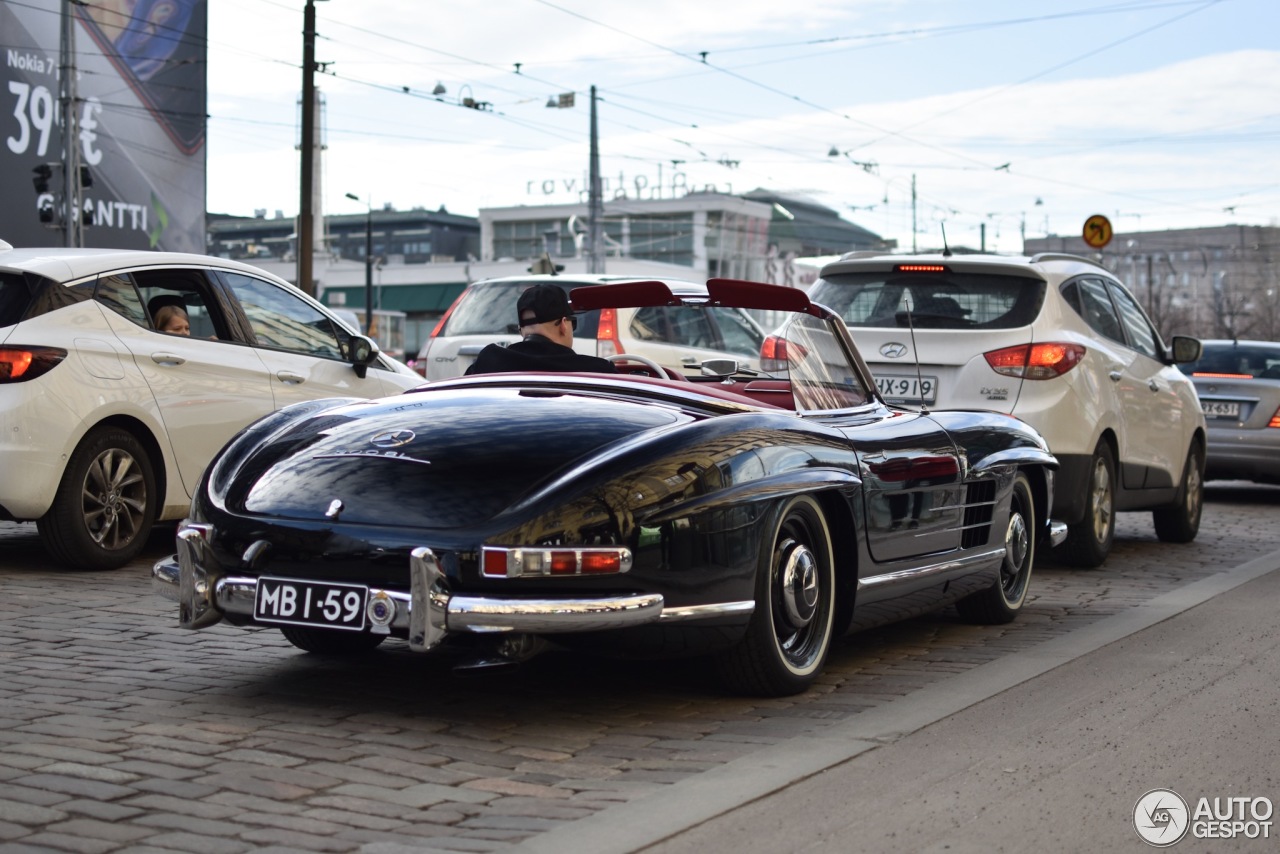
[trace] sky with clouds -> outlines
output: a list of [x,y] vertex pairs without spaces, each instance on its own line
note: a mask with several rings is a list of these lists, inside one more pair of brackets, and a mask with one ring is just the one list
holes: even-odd
[[[1267,225],[1280,221],[1280,13],[1276,0],[1042,0],[1033,4],[1008,0],[735,0],[731,2],[583,0],[322,0],[317,2],[316,83],[324,99],[323,204],[328,213],[360,213],[365,203],[476,214],[480,208],[574,202],[584,197],[589,155],[591,87],[595,86],[599,149],[608,197],[670,197],[692,187],[739,193],[760,187],[810,198],[908,249],[914,237],[920,246],[937,246],[943,226],[951,243],[1018,252],[1022,235],[1077,234],[1090,214],[1106,214],[1119,232],[1232,224]],[[303,0],[218,0],[209,4],[208,211],[244,215],[298,211]],[[570,109],[547,106],[566,92],[574,95]]]

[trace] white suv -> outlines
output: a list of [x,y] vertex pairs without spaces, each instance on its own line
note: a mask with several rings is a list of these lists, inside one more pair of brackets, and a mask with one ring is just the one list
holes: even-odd
[[[694,373],[705,359],[730,358],[751,369],[758,368],[764,332],[749,314],[737,307],[648,306],[639,308],[610,308],[580,313],[572,345],[577,352],[604,358],[625,353],[643,356],[677,373]],[[508,344],[521,340],[517,325],[517,301],[520,293],[537,283],[554,283],[570,293],[574,287],[636,281],[635,277],[600,275],[567,276],[531,275],[477,281],[460,294],[423,346],[412,367],[431,381],[462,375],[488,343]],[[675,280],[665,280],[674,294],[705,293],[703,285]]]
[[[209,459],[243,426],[291,403],[333,396],[381,397],[419,385],[422,379],[402,364],[380,354],[372,341],[345,328],[327,309],[286,282],[250,266],[211,257],[156,252],[88,249],[15,249],[0,240],[0,520],[36,521],[42,540],[57,560],[81,568],[109,570],[137,556],[155,520],[182,518]],[[157,316],[165,305],[181,306],[189,319],[190,335],[159,332]]]
[[889,256],[851,253],[825,266],[808,295],[843,316],[876,378],[881,394],[890,402],[941,408],[979,408],[1010,413],[1041,431],[1060,463],[1052,517],[1068,524],[1068,538],[1054,553],[1075,566],[1100,566],[1112,546],[1115,511],[1151,510],[1160,540],[1187,543],[1199,532],[1207,429],[1193,385],[1174,365],[1194,361],[1202,350],[1198,340],[1177,335],[1166,346],[1136,300],[1108,270],[1083,257],[1044,253],[1029,258],[980,255]]

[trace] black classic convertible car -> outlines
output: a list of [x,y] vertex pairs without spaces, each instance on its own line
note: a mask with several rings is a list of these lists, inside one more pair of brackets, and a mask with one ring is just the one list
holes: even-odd
[[1024,604],[1038,544],[1061,537],[1065,530],[1048,519],[1056,462],[1038,433],[1010,416],[977,411],[919,411],[885,405],[843,322],[799,289],[713,278],[705,286],[646,281],[575,288],[571,295],[575,311],[659,305],[690,313],[721,305],[757,310],[783,319],[764,343],[758,371],[724,358],[706,361],[687,376],[620,354],[621,374],[487,374],[440,381],[383,400],[323,400],[288,407],[245,428],[211,463],[178,535],[177,554],[152,570],[155,590],[178,603],[180,625],[194,630],[216,624],[276,626],[297,648],[323,654],[360,653],[396,637],[414,651],[454,650],[472,661],[517,661],[550,644],[625,655],[705,655],[733,690],[767,696],[803,692],[822,669],[833,639],[844,633],[954,604],[964,618],[984,624],[1010,621]]

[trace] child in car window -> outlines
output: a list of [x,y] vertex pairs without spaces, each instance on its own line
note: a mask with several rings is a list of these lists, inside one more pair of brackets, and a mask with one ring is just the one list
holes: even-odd
[[190,335],[190,327],[188,315],[181,307],[174,305],[165,305],[157,311],[155,318],[158,331],[171,334]]

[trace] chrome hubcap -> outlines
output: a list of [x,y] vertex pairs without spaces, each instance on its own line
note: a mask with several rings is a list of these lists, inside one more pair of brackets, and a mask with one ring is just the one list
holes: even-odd
[[1016,575],[1025,560],[1029,546],[1029,535],[1024,518],[1020,513],[1016,513],[1011,516],[1005,538],[1006,564],[1009,574]]
[[817,610],[819,597],[818,566],[816,558],[807,546],[789,541],[783,545],[784,557],[779,575],[782,603],[786,621],[794,628],[802,628],[811,622]]

